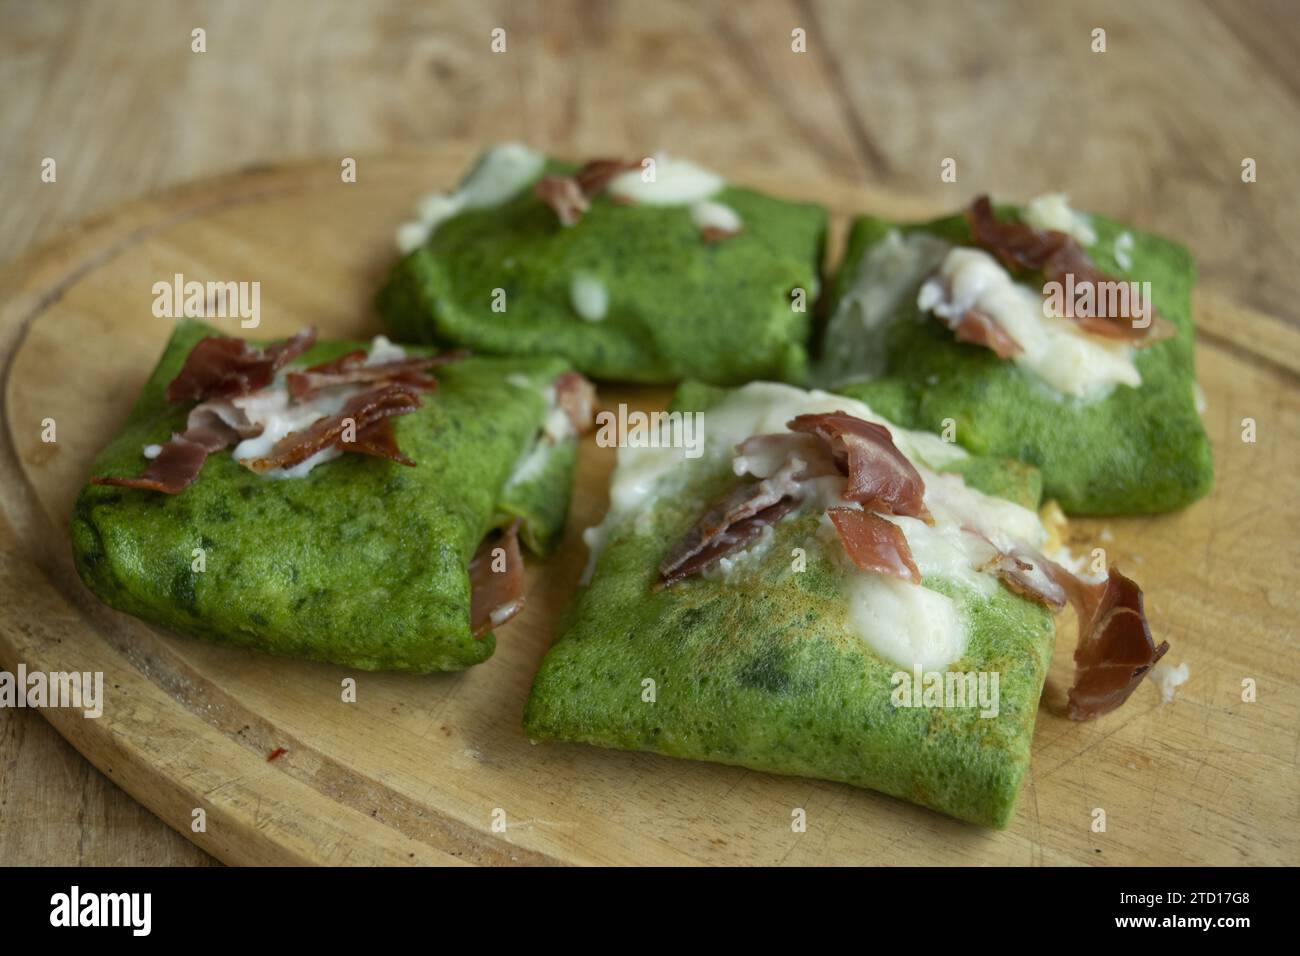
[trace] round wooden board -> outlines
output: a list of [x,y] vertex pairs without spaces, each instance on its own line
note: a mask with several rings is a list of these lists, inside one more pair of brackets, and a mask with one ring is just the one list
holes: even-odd
[[[1143,582],[1154,630],[1173,644],[1169,660],[1189,662],[1192,678],[1169,707],[1146,685],[1122,711],[1094,723],[1072,724],[1060,714],[1073,636],[1063,628],[1036,732],[1033,764],[1011,829],[990,833],[874,793],[836,784],[582,746],[530,745],[519,721],[529,684],[585,558],[579,531],[601,518],[612,451],[584,445],[567,541],[556,558],[529,565],[526,613],[500,630],[497,656],[466,673],[417,677],[359,673],[223,648],[162,632],[105,608],[83,588],[72,569],[65,532],[70,506],[96,452],[119,427],[169,333],[169,321],[151,315],[152,284],[179,272],[192,279],[261,281],[262,336],[278,336],[314,322],[325,336],[367,336],[381,330],[371,295],[394,257],[392,232],[422,193],[454,183],[473,153],[468,148],[359,161],[359,182],[343,184],[337,161],[255,170],[192,186],[103,215],[9,267],[1,278],[0,353],[4,358],[0,547],[0,664],[8,671],[103,671],[107,692],[102,718],[52,708],[43,713],[96,766],[180,832],[230,863],[610,863],[615,864],[1300,863],[1295,567],[1299,563],[1300,333],[1293,325],[1203,297],[1197,302],[1199,369],[1220,479],[1215,495],[1180,513],[1156,518],[1074,522],[1075,547],[1103,546]],[[938,211],[859,187],[736,174],[735,179],[784,194],[825,201],[836,213],[836,235],[859,210],[909,218]],[[660,408],[666,390],[601,389],[602,403]],[[357,678],[357,702],[342,702],[340,681]],[[1242,418],[1255,419],[1258,441],[1242,442]],[[42,442],[43,420],[55,419],[57,442]],[[1256,703],[1241,700],[1247,677],[1259,688]],[[806,833],[791,827],[794,809],[806,811]],[[1096,808],[1106,811],[1105,832],[1093,830]],[[197,808],[207,815],[203,832],[191,828]]]

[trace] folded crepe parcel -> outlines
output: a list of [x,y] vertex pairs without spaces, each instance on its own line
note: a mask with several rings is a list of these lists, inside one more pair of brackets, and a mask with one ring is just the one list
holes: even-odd
[[398,232],[404,254],[378,295],[378,309],[401,340],[472,347],[477,353],[562,356],[591,378],[665,384],[689,378],[720,384],[738,384],[758,378],[797,382],[806,374],[808,342],[827,225],[826,209],[810,203],[788,201],[734,185],[692,163],[665,156],[571,164],[551,159],[520,144],[505,144],[485,152],[454,193],[426,196],[415,219]]
[[828,292],[828,320],[812,383],[862,400],[902,427],[939,431],[955,426],[955,439],[974,454],[1021,459],[1041,470],[1045,493],[1070,514],[1141,514],[1176,509],[1204,496],[1214,484],[1211,450],[1197,408],[1190,301],[1195,265],[1185,247],[1097,215],[1085,216],[1070,209],[1057,194],[1021,206],[993,206],[982,196],[962,215],[906,226],[865,215],[853,223],[843,263]]
[[[555,424],[557,385],[577,378],[562,359],[435,356],[432,350],[343,341],[313,344],[309,332],[265,349],[223,336],[200,322],[179,323],[120,434],[104,449],[73,509],[71,535],[76,566],[86,584],[107,604],[158,625],[228,644],[370,670],[435,671],[465,668],[492,656],[496,641],[490,630],[520,608],[517,536],[538,554],[550,550],[563,530],[576,452],[576,432]],[[352,446],[325,427],[351,417],[358,430]],[[328,416],[287,426],[318,398]],[[375,394],[388,403],[366,427]],[[264,426],[247,420],[268,408]],[[226,433],[203,449],[213,430]]]
[[[1042,545],[1037,473],[1018,463],[973,457],[937,436],[887,427],[893,441],[926,476],[924,498],[914,493],[910,517],[881,518],[875,491],[857,495],[867,507],[840,499],[853,482],[819,461],[813,435],[786,431],[792,419],[804,425],[830,413],[883,423],[861,403],[839,396],[764,382],[729,391],[689,384],[680,388],[672,410],[703,413],[704,451],[694,460],[678,447],[621,448],[607,518],[587,538],[594,551],[587,581],[567,613],[536,678],[525,712],[525,728],[532,740],[573,741],[834,780],[881,791],[981,825],[1006,826],[1029,761],[1034,722],[1055,636],[1051,614],[1039,603],[998,583],[998,548],[1026,538]],[[872,540],[840,531],[840,526],[907,530],[911,551],[888,533]],[[743,506],[725,521],[715,521],[718,500]],[[940,700],[922,693],[924,681],[938,674]],[[966,524],[988,535],[964,534]]]

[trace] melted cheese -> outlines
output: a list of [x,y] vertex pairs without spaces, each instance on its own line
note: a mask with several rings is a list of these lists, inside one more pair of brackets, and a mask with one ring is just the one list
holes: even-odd
[[740,216],[732,207],[718,202],[701,201],[691,204],[690,211],[692,221],[698,230],[714,229],[724,234],[732,235],[740,233],[743,228],[743,222]]
[[646,205],[689,205],[707,200],[726,185],[726,181],[720,176],[689,161],[675,158],[661,153],[654,156],[654,180],[647,181],[644,168],[623,172],[611,179],[608,188],[611,195]]
[[506,483],[506,487],[512,487],[527,482],[544,473],[547,465],[558,446],[554,443],[546,440],[538,439],[533,444],[516,463],[512,472]]
[[1083,333],[1072,320],[1046,314],[1042,292],[1016,282],[995,257],[980,249],[961,247],[949,250],[935,275],[923,284],[918,294],[917,308],[957,323],[971,309],[985,313],[1000,325],[1023,349],[1010,360],[1060,394],[1087,399],[1103,398],[1118,384],[1137,388],[1142,382],[1134,361],[1134,349],[1118,340],[1108,340]]
[[513,198],[541,172],[546,159],[542,154],[520,143],[504,143],[493,148],[479,161],[459,187],[455,195],[465,209],[492,208],[503,204]]
[[545,163],[545,156],[520,143],[505,143],[492,148],[479,161],[453,194],[433,193],[423,198],[417,206],[417,219],[400,225],[396,234],[397,245],[402,253],[409,253],[425,243],[442,222],[468,210],[497,207],[512,199],[539,175]]
[[1059,231],[1072,236],[1084,246],[1095,244],[1098,238],[1088,217],[1070,207],[1068,203],[1068,197],[1063,193],[1048,193],[1030,200],[1026,205],[1024,211],[1024,221],[1035,229]]
[[[342,409],[347,397],[344,389],[322,391],[306,401],[292,402],[283,380],[278,380],[266,388],[249,395],[232,399],[231,404],[243,412],[250,423],[262,426],[262,432],[256,437],[245,439],[235,446],[233,456],[240,461],[267,457],[280,440],[292,433],[303,430],[322,417],[336,414]],[[263,473],[265,477],[297,477],[311,470],[308,468],[299,473],[291,474],[293,470],[274,469]]]
[[836,343],[823,360],[816,378],[830,388],[878,376],[885,371],[886,354],[884,338],[904,303],[922,281],[942,260],[950,245],[921,231],[905,235],[892,229],[861,260],[852,285],[844,293],[829,324],[827,339]]
[[373,340],[363,365],[370,366],[405,359],[407,354],[402,347],[392,342],[385,335],[377,335]]
[[941,671],[964,654],[969,638],[964,613],[954,600],[936,591],[883,575],[859,573],[848,576],[845,594],[848,604],[848,620],[858,637],[883,659],[909,670]]
[[600,322],[606,317],[609,301],[608,290],[600,279],[585,273],[580,273],[573,276],[570,282],[570,302],[575,312],[583,319],[590,322]]
[[1125,231],[1117,236],[1113,243],[1113,255],[1118,265],[1127,272],[1132,269],[1131,253],[1134,247],[1134,238],[1131,232]]
[[[516,462],[506,484],[510,487],[526,482],[543,473],[554,452],[561,443],[574,438],[577,433],[567,412],[558,405],[556,388],[552,384],[542,389],[542,394],[547,406],[542,426],[536,440],[524,452]],[[523,375],[513,374],[506,377],[507,382],[517,387],[534,388],[532,381]]]

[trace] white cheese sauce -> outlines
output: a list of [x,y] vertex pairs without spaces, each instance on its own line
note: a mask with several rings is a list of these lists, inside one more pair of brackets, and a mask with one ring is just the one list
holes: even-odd
[[606,317],[609,301],[608,290],[599,278],[586,273],[578,273],[570,279],[570,302],[575,312],[583,319],[589,322],[600,322]]
[[[567,412],[558,405],[556,389],[552,383],[540,390],[546,403],[546,412],[537,439],[523,453],[516,462],[506,483],[507,487],[524,483],[543,473],[556,449],[564,442],[575,438],[577,433]],[[533,383],[524,375],[509,375],[506,382],[518,387],[533,388]]]
[[969,638],[964,612],[957,602],[939,592],[885,575],[858,573],[847,575],[846,594],[849,624],[863,641],[882,658],[907,670],[941,671],[964,654]]
[[609,181],[608,190],[612,196],[647,205],[689,205],[707,200],[727,184],[722,177],[687,160],[679,159],[661,153],[654,156],[653,179],[649,179],[649,171],[645,166],[618,174]]
[[1017,282],[993,256],[979,248],[959,247],[948,250],[935,274],[921,285],[917,300],[918,309],[957,322],[970,310],[982,311],[1000,325],[1023,350],[1009,359],[1058,393],[1087,400],[1105,397],[1117,384],[1137,388],[1141,383],[1132,347],[1119,340],[1110,340],[1087,334],[1069,319],[1045,314],[1043,292]]
[[396,242],[401,253],[409,253],[425,243],[441,223],[467,210],[492,208],[503,204],[516,196],[539,175],[545,164],[544,155],[520,143],[505,143],[491,148],[479,161],[453,193],[433,193],[423,198],[417,206],[416,219],[402,224],[396,232]]
[[725,204],[709,201],[699,201],[690,205],[690,215],[697,230],[703,231],[711,229],[727,235],[739,234],[743,229],[743,222],[739,214],[731,207]]
[[506,487],[514,487],[532,480],[545,472],[547,465],[558,446],[552,442],[538,439],[525,452],[516,463],[506,483]]
[[[267,457],[278,442],[293,432],[301,431],[320,419],[340,412],[352,390],[344,389],[323,390],[305,401],[293,402],[282,379],[278,379],[265,389],[247,396],[232,399],[230,404],[242,411],[250,423],[263,426],[259,436],[241,441],[234,448],[233,455],[239,462]],[[330,446],[321,450],[300,464],[288,469],[272,469],[261,473],[263,477],[272,478],[300,477],[310,472],[316,465],[337,457],[343,453]]]
[[385,336],[381,334],[373,339],[364,364],[369,366],[402,360],[408,355],[402,347],[392,342]]
[[1072,236],[1085,247],[1097,243],[1097,233],[1093,230],[1089,217],[1071,208],[1065,193],[1048,193],[1030,200],[1024,207],[1023,216],[1024,222],[1038,230],[1055,230]]
[[836,348],[828,351],[819,368],[816,380],[830,388],[877,377],[885,371],[885,335],[899,315],[900,308],[925,277],[936,268],[950,247],[941,240],[920,231],[903,235],[899,230],[892,230],[862,258],[852,284],[844,293],[829,324],[826,340],[836,342]]
[[1117,236],[1113,243],[1113,255],[1118,265],[1127,272],[1132,269],[1131,253],[1134,247],[1134,238],[1131,232],[1125,231]]

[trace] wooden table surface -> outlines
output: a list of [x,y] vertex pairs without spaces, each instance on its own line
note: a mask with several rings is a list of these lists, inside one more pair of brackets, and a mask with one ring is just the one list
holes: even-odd
[[[750,2],[741,9],[699,2],[289,2],[9,2],[0,9],[0,263],[113,204],[195,178],[293,158],[366,155],[404,146],[520,139],[574,158],[665,149],[721,166],[770,168],[796,179],[831,176],[958,206],[979,190],[1010,198],[1066,189],[1075,203],[1184,240],[1198,257],[1203,286],[1296,324],[1300,278],[1300,215],[1293,158],[1300,154],[1300,14],[1287,0],[1248,2],[955,3]],[[209,864],[214,862],[115,788],[32,711],[0,709],[0,864]],[[957,161],[957,183],[940,182],[940,166],[947,157]],[[492,29],[506,29],[506,52],[490,51]],[[41,182],[44,158],[57,161],[57,182]],[[190,50],[194,29],[206,30],[206,53]],[[790,49],[795,29],[806,32],[806,53]],[[1091,51],[1097,27],[1106,31],[1106,52]],[[1257,182],[1241,181],[1246,159],[1255,160]]]

